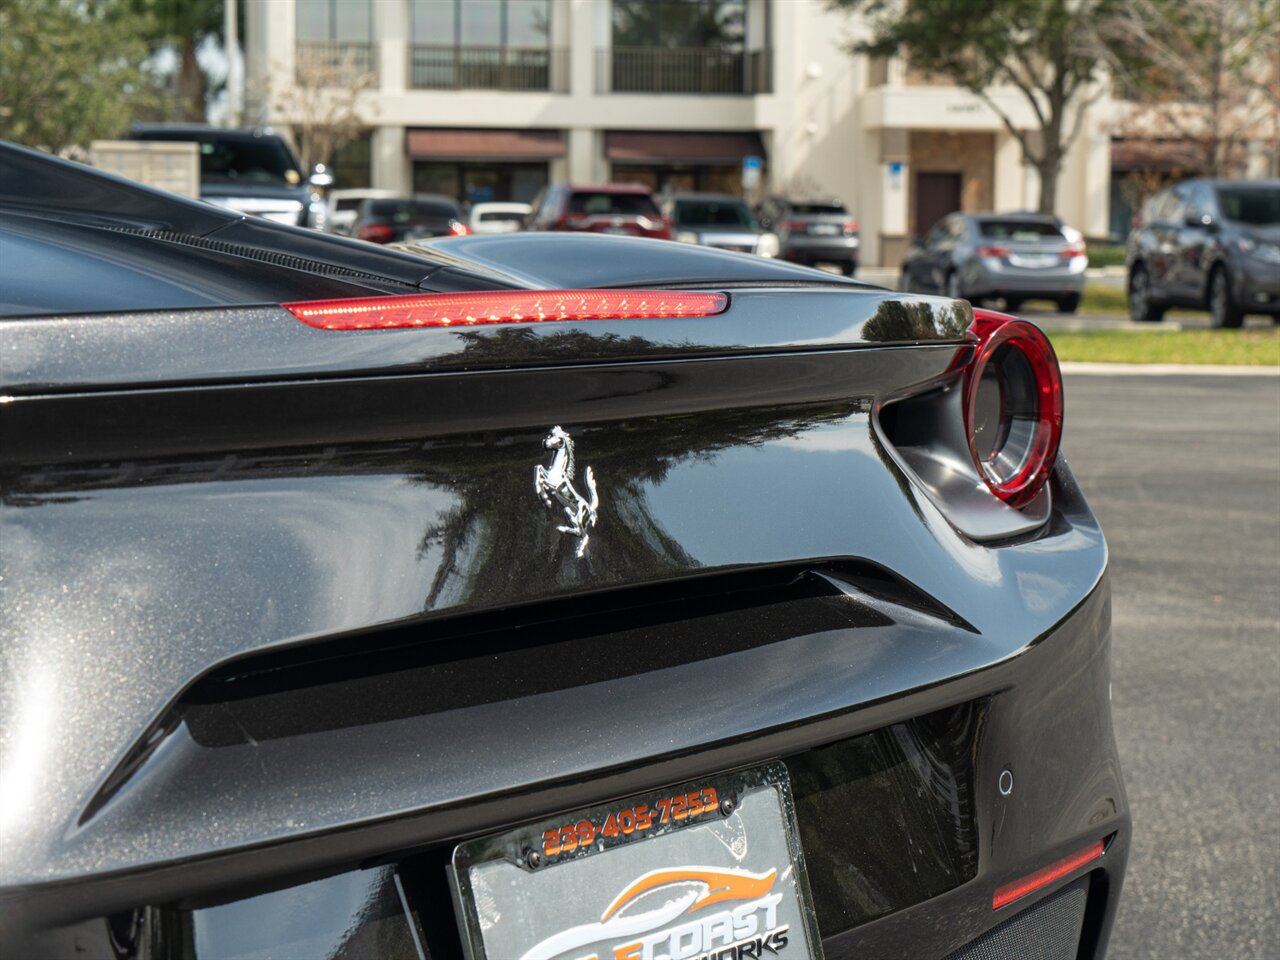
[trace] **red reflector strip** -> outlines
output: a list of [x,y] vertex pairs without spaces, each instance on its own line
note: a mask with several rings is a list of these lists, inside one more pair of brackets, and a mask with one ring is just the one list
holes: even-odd
[[534,290],[430,294],[284,303],[283,307],[307,325],[327,330],[352,330],[464,326],[488,324],[617,319],[652,319],[713,316],[725,311],[728,301],[726,294],[652,290]]
[[1056,862],[1012,883],[997,888],[993,896],[993,910],[997,910],[1048,886],[1085,865],[1100,858],[1105,850],[1104,840],[1098,840],[1085,849]]

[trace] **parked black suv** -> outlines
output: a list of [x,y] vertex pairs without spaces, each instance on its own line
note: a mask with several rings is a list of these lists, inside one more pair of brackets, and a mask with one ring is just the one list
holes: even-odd
[[201,124],[137,124],[126,136],[132,140],[196,142],[200,153],[200,199],[238,212],[255,215],[284,224],[322,228],[326,208],[314,188],[332,184],[332,177],[320,166],[305,176],[295,154],[283,138],[267,129],[236,130],[216,128]]
[[1209,309],[1214,327],[1240,327],[1246,313],[1267,314],[1280,321],[1280,180],[1249,181],[1190,180],[1158,192],[1147,201],[1127,241],[1128,291],[1131,317],[1138,322],[1159,322],[1170,305]]

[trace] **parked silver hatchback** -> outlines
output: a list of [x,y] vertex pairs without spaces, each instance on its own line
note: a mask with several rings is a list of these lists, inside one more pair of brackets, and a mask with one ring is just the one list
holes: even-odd
[[1006,309],[1015,309],[1026,299],[1046,299],[1054,301],[1061,312],[1070,313],[1078,308],[1084,287],[1087,258],[1083,243],[1066,235],[1066,229],[1055,217],[1039,214],[953,214],[942,219],[922,240],[915,239],[902,264],[901,289],[921,293],[936,293],[977,302],[999,298],[1004,299]]

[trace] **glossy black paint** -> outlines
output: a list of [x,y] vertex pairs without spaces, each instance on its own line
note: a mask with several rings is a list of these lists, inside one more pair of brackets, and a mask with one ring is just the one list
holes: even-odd
[[80,165],[0,142],[0,213],[5,214],[4,257],[0,257],[0,317],[119,310],[179,310],[211,305],[279,303],[287,300],[409,292],[409,288],[443,291],[479,289],[737,284],[825,286],[845,290],[876,289],[791,264],[671,242],[596,235],[559,234],[476,236],[382,246],[247,216],[159,191]]
[[[322,330],[306,325],[279,307],[134,312],[8,320],[0,325],[0,391],[13,396],[205,384],[276,383],[373,376],[539,369],[600,363],[720,359],[769,352],[817,357],[849,347],[919,343],[953,358],[973,314],[966,304],[931,298],[908,298],[873,290],[794,290],[766,289],[731,289],[731,308],[721,315],[701,318],[493,325],[457,328],[358,331]],[[881,382],[898,376],[897,364],[915,365],[913,357],[885,353],[864,372]],[[705,369],[726,371],[712,381],[736,390],[738,378],[722,364],[710,363]],[[447,405],[439,416],[471,415],[470,408],[450,412]],[[803,324],[804,337],[796,337],[796,324]]]
[[377,295],[411,290],[368,275],[323,273],[244,258],[216,249],[169,242],[159,237],[76,225],[8,213],[0,221],[0,317],[136,310],[143,303],[188,308],[262,302]]
[[827,286],[844,290],[877,290],[874,286],[770,258],[728,252],[697,245],[614,236],[565,233],[539,233],[465,237],[398,245],[398,249],[411,251],[468,269],[484,268],[532,287],[575,288],[755,283],[773,285],[798,284]]
[[[1104,538],[1063,461],[1056,468],[1043,524],[978,543],[889,448],[878,420],[885,401],[947,383],[968,354],[966,306],[844,286],[796,288],[770,275],[715,280],[732,298],[726,315],[702,319],[337,334],[305,327],[277,307],[59,316],[0,322],[0,586],[0,728],[17,732],[3,747],[0,937],[24,956],[64,956],[67,944],[131,936],[138,918],[180,957],[200,924],[236,916],[269,934],[264,893],[290,910],[303,883],[349,892],[360,916],[395,917],[382,866],[392,866],[436,960],[450,956],[441,863],[459,839],[714,773],[785,757],[814,799],[801,827],[820,883],[829,954],[941,956],[994,926],[993,888],[1103,836],[1115,838],[1091,882],[1088,958],[1106,940],[1128,845],[1128,814],[1111,735],[1108,696],[1109,595]],[[570,431],[600,484],[601,518],[582,559],[534,495],[532,475],[552,424]],[[446,245],[435,263],[457,282],[529,284],[542,275],[569,278],[536,240],[526,246]],[[604,256],[580,270],[603,283],[663,270],[696,286],[713,261],[652,242],[569,238],[591,251],[640,251],[629,265]],[[929,866],[908,882],[903,847]],[[995,788],[1003,769],[1016,772],[1011,798]]]
[[[57,663],[54,724],[76,716],[55,704],[88,684],[129,682],[130,698],[103,704],[91,730],[51,734],[45,753],[52,767],[87,789],[45,806],[21,834],[37,881],[76,876],[87,862],[102,870],[128,869],[292,836],[302,809],[308,832],[511,789],[514,770],[535,769],[552,781],[642,760],[655,740],[680,753],[903,693],[1002,660],[1061,619],[1101,576],[1105,555],[1094,521],[1061,495],[1047,536],[995,550],[965,542],[877,446],[864,402],[833,397],[843,381],[874,392],[872,378],[778,378],[778,360],[740,361],[738,382],[754,395],[725,395],[699,413],[698,375],[646,378],[639,393],[606,386],[629,369],[582,370],[600,393],[578,393],[583,410],[614,394],[593,426],[565,418],[606,493],[594,551],[580,564],[541,512],[528,485],[549,410],[510,404],[472,410],[473,430],[440,433],[439,403],[383,400],[402,415],[389,423],[345,403],[261,402],[236,408],[229,390],[62,400],[79,408],[18,431],[37,447],[59,436],[96,435],[92,421],[130,423],[156,449],[179,448],[162,461],[116,460],[94,445],[66,460],[17,462],[5,470],[5,584],[46,626],[37,648],[6,646],[6,653]],[[678,732],[638,720],[634,706],[671,687],[670,670],[633,678],[626,696],[616,681],[375,724],[316,737],[314,750],[266,741],[209,752],[178,737],[138,772],[136,781],[69,835],[57,824],[80,821],[95,792],[182,689],[213,667],[244,653],[428,617],[556,600],[581,591],[677,579],[699,571],[842,556],[871,558],[975,627],[977,633],[900,613],[859,641],[856,660],[838,630],[735,654],[740,673],[718,663],[687,664],[689,690],[727,682],[760,708],[696,697]],[[308,421],[339,448],[259,446],[245,432],[251,408],[278,437],[291,436]],[[847,488],[881,508],[813,513],[804,505],[825,490]],[[569,758],[556,745],[571,737],[584,708],[610,734]],[[100,628],[101,623],[123,644],[109,661],[79,657],[81,644],[101,649]],[[506,736],[513,726],[533,730],[551,752],[535,762],[532,743]],[[788,392],[759,394],[749,368],[758,364],[764,381],[794,384]],[[289,808],[263,807],[261,800],[282,790],[297,799]],[[916,372],[927,380],[950,361],[949,351]],[[831,359],[860,360],[875,367],[873,351],[854,349]],[[10,405],[8,414],[57,404],[33,398]],[[805,697],[774,697],[774,677]],[[893,350],[890,356],[926,363],[929,353]],[[375,445],[344,448],[358,429]],[[141,677],[123,666],[140,658],[151,664]],[[531,398],[549,394],[531,383],[518,392]],[[315,409],[348,411],[316,422]],[[1013,635],[998,628],[1009,621],[1024,625]],[[21,710],[21,690],[5,700]],[[424,619],[419,643],[433,636]]]
[[[887,913],[908,908],[973,880],[978,870],[978,841],[973,794],[971,748],[986,704],[968,704],[786,758],[803,840],[810,852],[806,860],[819,925],[826,939]],[[196,947],[194,958],[252,955],[251,944],[278,944],[276,951],[299,948],[297,929],[316,929],[308,957],[348,957],[347,945],[383,936],[379,957],[417,957],[412,940],[404,934],[412,923],[435,960],[458,956],[461,948],[451,911],[441,909],[431,878],[443,875],[452,847],[443,847],[402,859],[398,864],[345,873],[219,907],[167,906],[160,925],[181,932],[193,926],[209,941],[240,941],[238,952]],[[352,931],[345,942],[329,935],[337,928]],[[403,893],[403,906],[395,897],[396,882]]]
[[[0,142],[0,213],[113,232],[107,234],[87,233],[84,244],[72,244],[67,256],[87,244],[97,247],[99,257],[108,257],[121,232],[132,232],[165,242],[156,249],[154,266],[163,275],[163,259],[178,246],[233,254],[244,269],[252,269],[252,261],[299,266],[315,274],[355,275],[403,287],[415,287],[438,268],[410,255],[342,237],[247,216],[179,196],[5,142]],[[129,309],[161,309],[199,306],[217,293],[219,281],[227,291],[219,302],[256,303],[256,295],[247,292],[234,299],[226,272],[213,269],[213,281],[205,280],[194,252],[189,254],[191,298],[172,301],[155,299],[145,286],[139,290]],[[36,262],[34,277],[15,273],[2,257],[0,261],[0,280],[3,284],[41,282],[45,299],[39,313],[66,312],[76,308],[62,305],[66,287],[77,283],[77,271]]]

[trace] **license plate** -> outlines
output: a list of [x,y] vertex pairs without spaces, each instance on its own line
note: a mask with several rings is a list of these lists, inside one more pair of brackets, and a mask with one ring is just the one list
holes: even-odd
[[450,872],[464,947],[469,960],[748,960],[821,960],[821,950],[796,827],[786,768],[780,764],[703,780],[571,813],[509,832],[464,843],[456,847]]
[[631,231],[625,227],[617,226],[610,226],[604,228],[602,232],[607,234],[624,235],[630,235]]
[[809,233],[813,235],[828,236],[836,236],[840,231],[841,227],[831,224],[817,224],[809,226]]
[[1052,267],[1058,263],[1058,258],[1053,255],[1011,255],[1009,259],[1010,264],[1018,267],[1040,269]]

